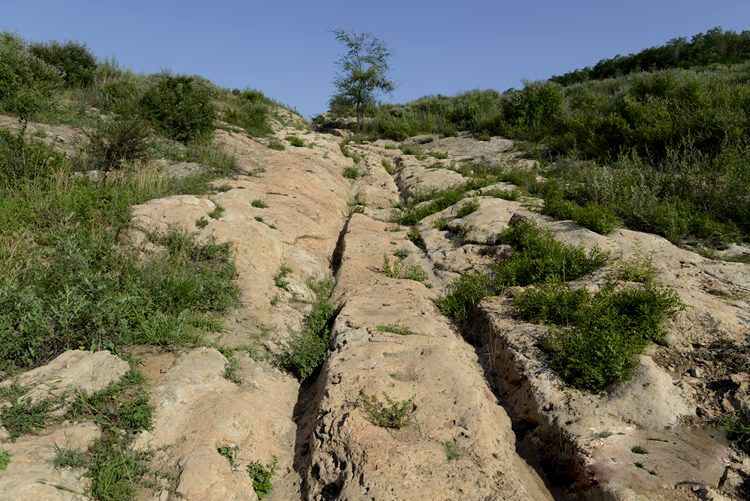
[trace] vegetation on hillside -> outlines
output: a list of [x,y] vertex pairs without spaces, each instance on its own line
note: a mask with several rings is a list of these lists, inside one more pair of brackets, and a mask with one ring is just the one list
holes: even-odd
[[614,216],[600,231],[605,232],[618,219],[630,228],[662,235],[676,243],[718,246],[730,241],[747,240],[750,230],[750,108],[750,63],[728,64],[743,60],[749,34],[712,31],[694,38],[677,68],[651,64],[655,71],[628,72],[615,78],[593,79],[565,86],[552,82],[527,82],[522,90],[512,89],[502,93],[492,90],[466,92],[453,97],[430,96],[402,105],[382,105],[370,108],[365,128],[368,133],[397,140],[424,132],[451,135],[466,129],[478,135],[500,135],[528,142],[533,153],[547,166],[543,175],[559,179],[555,212],[574,214],[576,208],[565,205],[573,202],[583,207],[593,204]]

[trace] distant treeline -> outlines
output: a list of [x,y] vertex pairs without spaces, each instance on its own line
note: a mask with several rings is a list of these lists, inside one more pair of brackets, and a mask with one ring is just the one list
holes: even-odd
[[637,53],[626,56],[617,55],[613,58],[602,60],[592,67],[587,67],[557,76],[553,76],[548,80],[564,85],[579,83],[589,80],[597,80],[621,76],[640,71],[650,71],[673,68],[688,68],[713,64],[735,64],[750,60],[750,31],[746,30],[739,33],[730,30],[725,31],[718,27],[694,36],[689,42],[685,37],[674,38],[664,45],[645,49]]

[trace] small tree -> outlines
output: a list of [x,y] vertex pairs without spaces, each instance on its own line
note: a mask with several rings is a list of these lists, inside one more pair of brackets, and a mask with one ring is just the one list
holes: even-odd
[[340,72],[334,82],[338,92],[331,100],[340,103],[345,100],[355,109],[357,120],[357,127],[361,130],[363,113],[366,106],[373,103],[376,93],[380,91],[390,93],[395,87],[394,83],[388,79],[389,64],[388,59],[393,54],[383,41],[369,33],[347,32],[340,29],[333,31],[336,40],[344,44],[347,50],[336,62]]

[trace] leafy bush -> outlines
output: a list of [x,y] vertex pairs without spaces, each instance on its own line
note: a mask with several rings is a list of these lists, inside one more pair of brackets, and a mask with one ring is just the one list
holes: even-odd
[[596,248],[587,253],[582,247],[575,247],[558,242],[549,230],[542,229],[527,221],[523,221],[508,228],[499,235],[498,242],[512,246],[513,252],[511,258],[498,262],[494,268],[498,283],[504,285],[526,285],[553,280],[562,281],[574,280],[603,266],[608,260],[607,254]]
[[77,42],[69,41],[62,43],[55,41],[44,43],[34,43],[29,45],[29,51],[35,56],[59,71],[66,85],[70,87],[86,87],[92,84],[97,64],[95,57],[85,45]]
[[722,420],[722,425],[725,427],[727,438],[734,443],[741,449],[747,453],[750,453],[750,425],[747,421],[743,422],[740,418],[735,418],[728,416]]
[[360,401],[373,424],[381,427],[399,429],[409,424],[409,416],[413,408],[413,399],[408,399],[400,402],[392,399],[387,393],[382,394],[386,402],[381,402],[376,395],[361,394]]
[[453,319],[456,323],[460,325],[468,321],[470,316],[476,307],[483,298],[493,294],[495,290],[491,278],[487,275],[479,273],[468,273],[459,277],[450,285],[446,294],[435,301],[436,306],[441,313]]
[[460,218],[464,217],[477,211],[480,207],[478,200],[472,200],[472,201],[463,205],[458,209],[457,213],[457,217]]
[[304,381],[320,367],[325,361],[330,340],[330,325],[336,310],[329,300],[335,284],[332,279],[322,281],[312,281],[308,284],[316,295],[310,311],[305,317],[302,330],[292,336],[284,352],[278,356],[277,361],[280,366],[293,373],[300,381]]
[[552,354],[551,367],[571,386],[592,391],[600,391],[615,382],[629,379],[639,355],[650,341],[659,341],[663,336],[661,325],[665,319],[676,312],[680,307],[678,296],[671,290],[647,285],[639,288],[619,290],[609,287],[592,296],[589,301],[580,302],[578,309],[570,314],[575,320],[575,327],[571,329],[554,330],[549,340],[549,348]]
[[273,457],[272,462],[266,465],[256,460],[247,466],[248,475],[253,479],[253,488],[259,500],[262,499],[272,492],[273,488],[272,482],[272,478],[278,470],[278,462],[276,457]]
[[268,117],[269,115],[268,105],[250,102],[242,102],[237,106],[229,109],[224,115],[224,120],[229,123],[243,128],[250,136],[261,137],[270,134],[272,130]]
[[304,141],[298,137],[296,136],[291,135],[286,138],[292,146],[299,147],[304,147],[305,145]]
[[0,449],[0,471],[6,470],[11,461],[10,455],[6,450],[2,449]]
[[489,184],[489,181],[482,179],[475,179],[451,189],[440,191],[435,191],[422,194],[415,199],[416,203],[423,201],[430,200],[430,203],[410,208],[407,212],[396,219],[397,222],[404,225],[414,225],[424,218],[452,206],[464,198],[466,192],[480,188]]
[[342,171],[342,176],[345,178],[354,180],[358,178],[361,174],[359,170],[355,167],[345,167]]
[[584,303],[590,300],[589,293],[585,289],[571,290],[563,283],[554,281],[544,283],[538,286],[528,288],[514,298],[514,306],[516,314],[520,319],[546,324],[568,325],[575,320],[576,313]]
[[149,140],[151,132],[147,124],[139,118],[133,115],[122,117],[115,117],[111,119],[100,120],[95,128],[88,134],[89,142],[86,149],[86,164],[88,168],[108,170],[120,167],[122,163],[147,158],[149,154]]
[[186,142],[212,132],[215,114],[215,110],[211,100],[213,96],[213,91],[205,82],[195,77],[187,76],[175,76],[164,74],[157,77],[155,82],[146,91],[141,100],[141,105],[144,116],[148,119],[167,136],[178,141]]

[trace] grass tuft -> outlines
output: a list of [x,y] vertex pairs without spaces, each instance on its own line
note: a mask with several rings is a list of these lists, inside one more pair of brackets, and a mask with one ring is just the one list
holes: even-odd
[[368,415],[372,423],[378,426],[386,428],[399,429],[407,426],[410,422],[409,417],[413,408],[413,399],[408,399],[400,402],[392,399],[387,393],[382,394],[385,402],[381,402],[376,395],[361,394],[360,398],[360,402]]

